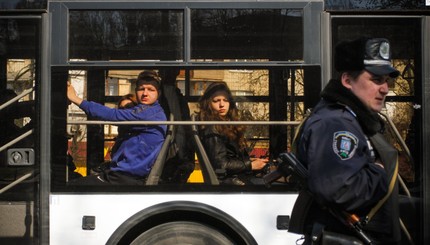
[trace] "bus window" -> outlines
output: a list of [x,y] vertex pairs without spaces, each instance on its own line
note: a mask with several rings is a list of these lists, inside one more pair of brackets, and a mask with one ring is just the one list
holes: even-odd
[[[248,67],[239,68],[235,67],[223,69],[179,69],[173,84],[187,103],[190,115],[199,111],[197,103],[205,88],[213,82],[222,81],[226,82],[231,89],[240,113],[240,119],[246,126],[247,153],[252,157],[265,157],[275,160],[279,152],[287,151],[292,140],[295,126],[303,117],[305,110],[305,78],[312,76],[313,69],[293,67],[286,69],[271,67],[264,69],[252,69]],[[117,126],[114,122],[107,124],[98,123],[87,125],[85,121],[91,121],[80,108],[73,104],[69,104],[66,115],[59,110],[59,114],[66,116],[58,122],[64,123],[67,133],[56,136],[55,142],[64,142],[53,146],[55,152],[68,152],[69,158],[62,154],[56,155],[55,170],[53,179],[57,179],[64,184],[71,178],[89,175],[92,169],[96,168],[102,163],[110,160],[110,152],[118,132]],[[58,76],[70,81],[75,88],[79,97],[97,102],[113,108],[120,97],[125,94],[134,93],[134,81],[141,70],[106,70],[102,71],[82,70],[65,70],[53,74],[54,78]],[[196,157],[195,162],[195,171],[188,183],[203,183],[200,163]],[[64,89],[65,82],[59,81],[53,84],[60,90]],[[270,125],[274,117],[278,121],[286,121],[283,125]],[[68,168],[59,167],[68,159]],[[281,86],[272,87],[273,80]],[[66,107],[67,103],[65,95],[62,99]],[[68,173],[57,172],[62,168],[62,172],[66,169]],[[272,170],[276,167],[272,161]],[[260,177],[266,173],[257,173]],[[158,72],[164,69],[153,69]],[[70,160],[74,159],[72,166]],[[105,88],[100,91],[100,86]]]
[[191,59],[195,61],[205,60],[222,61],[228,62],[233,61],[303,61],[303,11],[300,9],[194,9],[191,15],[192,20],[191,53]]
[[[225,62],[250,61],[303,61],[303,11],[298,9],[195,9],[191,13],[191,60],[196,61],[221,61]],[[87,11],[70,11],[70,38],[69,59],[94,60],[135,60],[180,61],[184,60],[184,15],[182,10],[167,10]],[[89,44],[92,48],[90,52],[87,48]]]
[[[419,143],[420,127],[416,119],[421,117],[420,102],[420,95],[415,92],[420,91],[421,79],[421,52],[417,52],[421,46],[421,36],[420,19],[415,17],[403,18],[370,17],[358,18],[337,18],[334,16],[332,21],[333,31],[333,43],[337,43],[339,40],[353,38],[358,35],[366,35],[387,38],[392,45],[393,55],[392,53],[394,67],[400,71],[400,76],[390,86],[390,91],[387,97],[385,112],[392,119],[394,124],[399,132],[397,136],[393,131],[387,130],[394,144],[400,152],[399,170],[400,174],[408,185],[416,186],[421,178],[419,169],[420,165]],[[404,149],[406,145],[410,149]],[[411,156],[416,156],[413,160]]]
[[[70,40],[69,59],[73,60],[77,59],[92,60],[159,60],[163,61],[167,60],[174,61],[183,60],[183,34],[184,30],[183,23],[183,15],[182,11],[176,10],[157,10],[97,11],[87,10],[81,11],[70,11],[70,27],[69,31]],[[88,46],[92,47],[89,51]]]

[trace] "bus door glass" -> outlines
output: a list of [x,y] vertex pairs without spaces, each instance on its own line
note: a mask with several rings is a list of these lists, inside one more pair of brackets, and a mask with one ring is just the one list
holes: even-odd
[[421,92],[424,86],[423,67],[422,17],[406,16],[376,16],[358,17],[332,16],[332,40],[333,46],[341,40],[355,38],[361,35],[388,39],[391,45],[392,59],[393,66],[400,72],[400,76],[389,86],[389,92],[386,99],[386,104],[381,114],[382,118],[387,122],[385,133],[399,152],[399,193],[405,197],[405,201],[400,201],[400,213],[405,226],[415,243],[420,243],[419,225],[422,210],[419,205],[423,187],[423,167],[425,163],[423,159],[423,141],[428,140],[423,138],[423,113],[422,108],[423,100]]
[[0,243],[7,241],[14,243],[35,243],[38,239],[34,231],[37,227],[38,188],[39,166],[38,128],[38,116],[37,112],[40,71],[40,16],[25,15],[21,17],[16,15],[9,17],[3,14],[0,18],[0,211],[1,215],[0,224],[1,228],[0,237]]

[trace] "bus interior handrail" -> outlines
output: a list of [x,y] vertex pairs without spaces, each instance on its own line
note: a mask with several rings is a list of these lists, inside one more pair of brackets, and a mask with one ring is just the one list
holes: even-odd
[[11,99],[1,105],[0,106],[0,111],[7,107],[8,106],[12,104],[25,96],[33,92],[34,91],[34,87],[28,89],[25,89],[23,92]]
[[295,126],[300,124],[300,121],[110,121],[88,120],[71,120],[66,123],[74,126],[74,124],[83,125],[102,125],[106,124],[117,125],[288,125]]
[[412,162],[414,161],[409,149],[405,142],[401,136],[394,123],[388,115],[384,112],[380,112],[380,116],[381,115],[385,118],[388,123],[390,127],[393,131],[400,144],[406,155],[407,156],[409,161]]
[[[194,124],[190,127],[192,128],[194,142],[196,147],[196,152],[199,159],[200,165],[201,163],[200,169],[201,167],[203,177],[206,184],[206,180],[208,180],[209,184],[212,185],[218,185],[220,184],[217,176],[210,161],[208,156],[207,155],[203,145],[199,138],[197,126],[198,125]],[[191,117],[191,118],[193,122],[199,122],[197,121],[196,120],[196,116],[194,113]]]
[[[394,133],[397,139],[405,153],[411,163],[414,161],[409,149],[401,136],[394,123],[391,119],[386,113],[381,111],[379,114],[385,118],[388,123],[388,124]],[[402,188],[405,192],[408,197],[410,198],[411,196],[410,192],[408,188],[399,173],[398,176],[399,183]]]
[[16,185],[24,181],[29,178],[33,175],[33,171],[30,172],[25,174],[18,179],[12,182],[1,189],[0,190],[0,195],[2,194]]
[[[162,172],[163,171],[166,159],[169,149],[174,140],[174,136],[175,130],[174,125],[169,125],[166,135],[166,137],[161,149],[151,170],[147,178],[145,185],[156,185],[159,183]],[[174,117],[173,114],[170,114],[170,121],[174,121]]]
[[1,152],[7,148],[13,145],[23,139],[27,137],[32,134],[34,130],[32,129],[31,129],[26,132],[13,139],[4,145],[0,147],[0,152]]
[[[17,101],[27,95],[33,92],[35,88],[34,87],[30,87],[32,88],[26,89],[21,93],[13,98],[4,103],[0,105],[0,111]],[[33,130],[30,130],[24,133],[0,147],[0,152],[9,147],[33,133]]]

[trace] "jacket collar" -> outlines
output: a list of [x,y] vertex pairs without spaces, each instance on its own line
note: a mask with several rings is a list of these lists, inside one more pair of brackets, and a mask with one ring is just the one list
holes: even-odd
[[378,113],[372,111],[359,100],[352,92],[342,85],[340,81],[335,79],[331,79],[327,85],[321,93],[321,97],[326,100],[344,105],[349,107],[356,115],[358,121],[361,126],[366,134],[370,136],[375,134],[384,130],[384,124]]

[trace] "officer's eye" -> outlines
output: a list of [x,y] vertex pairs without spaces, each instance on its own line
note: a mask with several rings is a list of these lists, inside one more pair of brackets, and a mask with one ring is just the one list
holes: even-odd
[[394,84],[395,79],[390,77],[391,76],[373,76],[369,79],[373,82],[378,85],[382,85],[382,84],[386,83],[390,86]]

